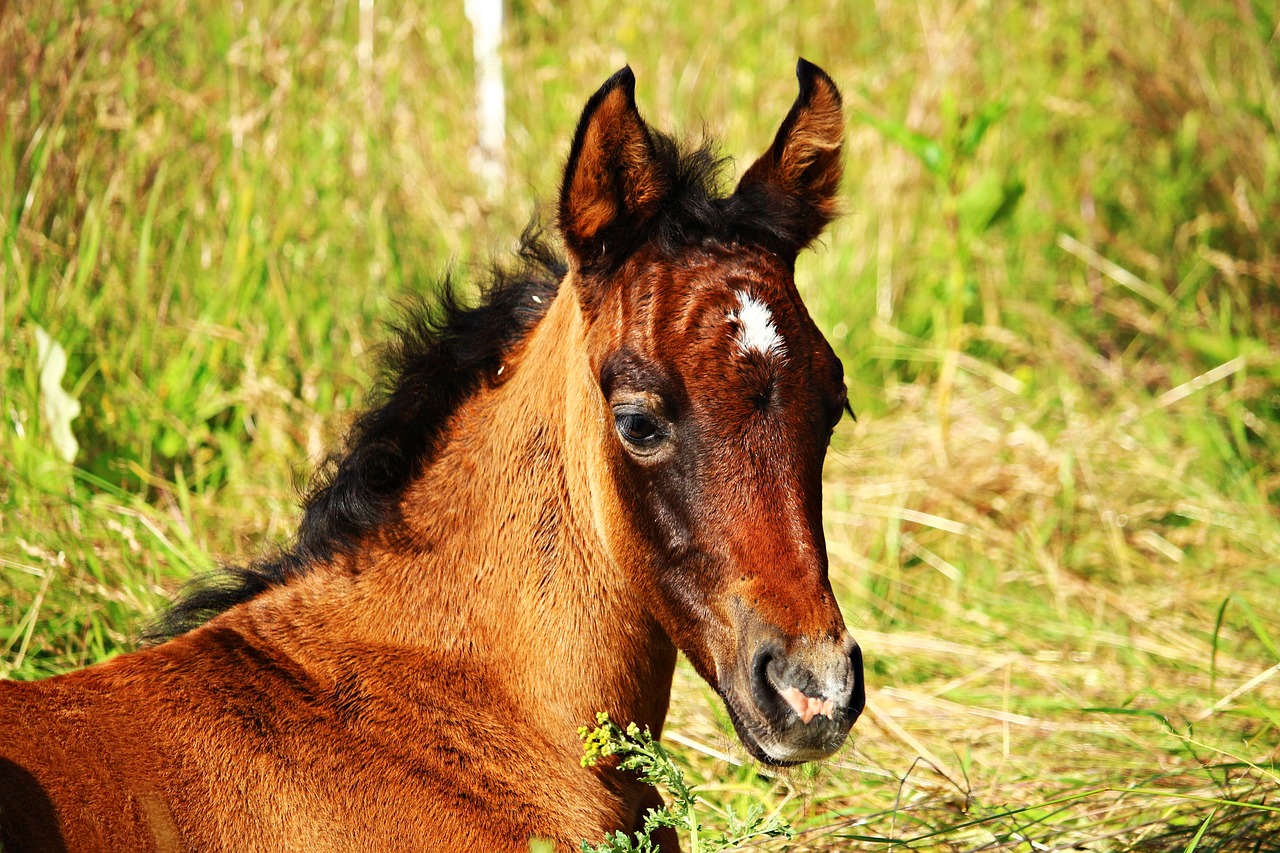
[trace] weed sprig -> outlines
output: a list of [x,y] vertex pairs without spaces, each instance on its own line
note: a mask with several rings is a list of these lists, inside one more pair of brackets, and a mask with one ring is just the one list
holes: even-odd
[[694,794],[694,787],[685,780],[683,772],[647,728],[642,730],[633,722],[623,727],[612,721],[606,712],[598,712],[596,728],[581,727],[578,732],[584,743],[584,755],[581,760],[583,767],[595,766],[601,758],[617,757],[617,769],[636,772],[645,783],[666,789],[671,804],[659,809],[650,809],[646,815],[642,829],[630,835],[619,830],[596,846],[585,840],[581,846],[582,853],[656,853],[657,849],[651,834],[660,828],[667,827],[687,834],[690,853],[712,853],[733,848],[755,838],[792,837],[791,826],[777,814],[766,816],[758,803],[751,805],[742,816],[729,807],[723,812],[727,825],[722,831],[710,832],[701,824],[700,815],[711,808]]

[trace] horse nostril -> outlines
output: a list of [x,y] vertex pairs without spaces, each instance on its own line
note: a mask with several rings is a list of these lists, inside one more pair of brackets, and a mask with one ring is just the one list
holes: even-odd
[[858,644],[854,642],[851,651],[848,655],[853,679],[853,687],[849,702],[849,710],[851,721],[856,721],[865,707],[865,689],[863,659],[862,653]]
[[756,653],[752,661],[750,675],[753,688],[757,690],[772,690],[769,684],[768,669],[777,657],[778,651],[771,643],[760,648]]
[[763,710],[777,708],[780,700],[777,691],[776,683],[777,669],[781,662],[782,649],[773,642],[765,642],[758,648],[751,661],[749,676],[749,683],[752,696],[757,707]]

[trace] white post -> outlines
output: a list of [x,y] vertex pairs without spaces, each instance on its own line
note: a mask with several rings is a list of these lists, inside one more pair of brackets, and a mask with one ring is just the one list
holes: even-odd
[[502,0],[465,0],[465,13],[473,29],[473,48],[476,71],[476,108],[477,144],[472,153],[472,168],[482,180],[488,201],[496,201],[501,197],[505,183],[504,147],[505,143],[505,100],[500,51],[503,11]]

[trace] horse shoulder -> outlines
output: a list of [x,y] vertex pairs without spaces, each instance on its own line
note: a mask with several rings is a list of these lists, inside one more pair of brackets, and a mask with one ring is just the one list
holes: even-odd
[[242,612],[233,611],[170,643],[37,683],[0,682],[0,841],[11,850],[369,850],[527,850],[529,837],[550,838],[567,851],[617,828],[639,827],[646,809],[659,803],[653,790],[607,770],[582,768],[572,721],[553,718],[517,695],[497,664],[465,655],[338,643],[297,645],[259,627]]
[[[352,743],[372,748],[386,760],[380,778],[385,784],[376,811],[387,811],[387,825],[401,827],[402,839],[435,850],[527,850],[530,837],[550,838],[564,850],[577,850],[582,840],[600,841],[607,830],[629,824],[634,810],[634,785],[607,782],[599,771],[580,766],[581,746],[571,722],[550,719],[512,693],[509,679],[499,677],[495,664],[458,654],[360,654],[361,672],[351,674],[350,694],[378,697],[362,707],[362,718],[351,730]],[[378,732],[395,732],[397,743],[379,742]],[[568,731],[568,738],[553,734]],[[418,805],[406,810],[407,801]]]
[[111,687],[115,666],[110,663],[39,682],[0,682],[0,845],[3,849],[43,851],[118,849],[167,851],[183,849],[160,790],[147,784],[155,775],[155,764],[148,757],[145,731],[130,724],[131,703],[120,698]]

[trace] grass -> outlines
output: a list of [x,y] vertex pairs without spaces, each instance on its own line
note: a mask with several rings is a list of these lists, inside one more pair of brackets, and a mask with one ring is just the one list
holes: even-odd
[[[917,4],[708,0],[665,12],[588,0],[568,10],[543,0],[511,2],[503,52],[508,90],[508,190],[491,203],[469,169],[473,69],[463,4],[387,5],[94,0],[0,7],[0,407],[0,675],[33,679],[127,651],[139,629],[183,579],[218,560],[249,557],[290,534],[298,484],[360,403],[383,324],[404,292],[428,289],[442,269],[504,252],[529,216],[552,195],[578,109],[598,84],[625,61],[636,68],[640,106],[656,126],[711,130],[740,163],[762,150],[794,95],[794,56],[818,61],[844,87],[848,112],[846,211],[797,274],[811,308],[844,360],[859,423],[842,429],[827,468],[827,524],[833,581],[867,655],[871,697],[854,744],[832,762],[773,776],[745,762],[717,700],[686,668],[679,672],[667,742],[712,808],[778,807],[800,834],[773,846],[804,850],[1279,850],[1280,626],[1274,603],[1280,576],[1280,41],[1270,4],[1060,0],[1038,4],[925,0]],[[58,459],[42,407],[35,327],[67,349],[66,389],[81,403],[74,465]]]

